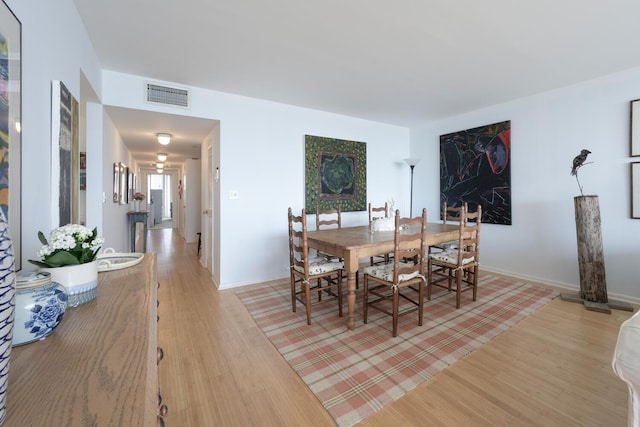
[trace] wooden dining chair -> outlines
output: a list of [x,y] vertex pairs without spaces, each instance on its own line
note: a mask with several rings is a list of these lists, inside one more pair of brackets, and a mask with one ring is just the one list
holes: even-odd
[[[341,207],[339,202],[335,208],[320,209],[316,204],[316,229],[318,230],[336,228],[341,228]],[[317,251],[317,255],[332,261],[344,261],[343,259],[331,254],[320,251]],[[359,289],[359,275],[356,275],[356,288]]]
[[[388,264],[369,266],[364,269],[363,320],[366,325],[368,318],[368,309],[373,308],[392,317],[392,335],[396,338],[398,327],[398,318],[403,315],[418,311],[418,326],[423,324],[423,311],[425,278],[423,274],[424,266],[425,243],[427,216],[426,209],[423,209],[421,217],[409,218],[401,218],[398,210],[395,215],[394,244],[393,261]],[[400,311],[400,299],[403,299],[403,307]],[[410,260],[408,263],[400,260]],[[404,226],[410,227],[405,231]]]
[[[458,225],[462,216],[462,212],[467,210],[467,204],[466,202],[459,206],[451,206],[444,202],[442,206],[441,216],[443,224],[454,224]],[[429,254],[437,251],[444,251],[455,248],[458,242],[455,240],[453,241],[445,242],[434,245],[429,246]]]
[[[318,230],[336,228],[341,228],[341,213],[340,204],[335,208],[320,209],[318,205],[316,205],[316,229]],[[317,250],[317,255],[324,257],[330,260],[338,259],[337,257],[331,254],[325,253]]]
[[429,254],[427,264],[427,300],[431,299],[433,285],[451,292],[455,283],[456,303],[456,309],[461,306],[461,293],[472,289],[473,301],[477,300],[477,292],[479,265],[479,249],[482,209],[479,204],[475,213],[470,213],[466,209],[462,211],[459,226],[458,238],[455,248]]
[[[369,225],[370,227],[374,226],[372,224],[375,220],[388,218],[388,203],[385,202],[384,206],[377,207],[373,207],[371,203],[368,203]],[[370,257],[370,265],[387,264],[390,262],[390,254],[383,254]]]
[[290,271],[290,278],[292,305],[292,311],[296,313],[296,302],[304,304],[306,310],[307,324],[311,325],[311,306],[321,302],[324,293],[338,300],[338,308],[339,316],[342,317],[342,284],[344,263],[338,259],[330,260],[323,257],[310,256],[307,235],[306,214],[304,208],[300,216],[294,216],[291,207],[288,212]]

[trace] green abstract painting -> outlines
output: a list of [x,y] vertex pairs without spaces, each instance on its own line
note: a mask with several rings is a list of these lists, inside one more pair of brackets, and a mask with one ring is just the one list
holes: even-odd
[[367,209],[366,204],[366,143],[315,136],[305,135],[305,210],[309,213],[315,212],[317,206],[321,209],[335,208],[339,204],[342,212],[353,211],[363,211]]

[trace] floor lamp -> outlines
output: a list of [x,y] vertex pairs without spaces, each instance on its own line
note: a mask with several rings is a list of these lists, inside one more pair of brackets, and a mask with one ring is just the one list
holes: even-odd
[[413,188],[413,181],[414,167],[419,163],[420,159],[416,158],[408,158],[404,160],[409,166],[411,170],[411,182],[410,203],[410,213],[409,217],[412,217],[412,210]]

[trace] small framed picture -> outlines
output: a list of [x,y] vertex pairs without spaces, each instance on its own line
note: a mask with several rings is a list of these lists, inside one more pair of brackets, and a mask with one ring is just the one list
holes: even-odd
[[113,202],[115,203],[119,203],[120,197],[119,189],[120,177],[120,168],[118,163],[114,161],[113,168]]
[[630,124],[630,156],[640,156],[640,99],[631,101],[630,115],[631,117]]
[[630,164],[631,166],[631,217],[633,218],[640,219],[640,162],[635,162]]

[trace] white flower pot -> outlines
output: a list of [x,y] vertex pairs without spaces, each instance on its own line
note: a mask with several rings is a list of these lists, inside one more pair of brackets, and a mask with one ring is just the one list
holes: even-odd
[[134,200],[134,209],[136,212],[140,212],[140,210],[141,200]]
[[52,268],[40,268],[40,271],[49,272],[51,275],[51,280],[61,284],[66,288],[68,296],[68,307],[75,307],[79,305],[90,301],[97,297],[97,292],[98,266],[96,260],[89,263]]

